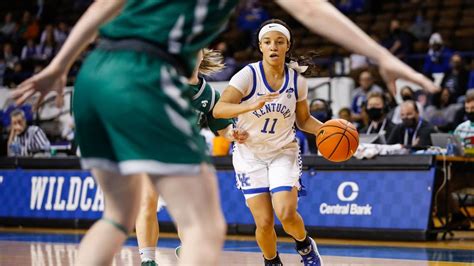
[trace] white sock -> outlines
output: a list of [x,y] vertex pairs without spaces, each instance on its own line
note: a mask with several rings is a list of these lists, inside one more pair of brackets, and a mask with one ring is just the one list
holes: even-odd
[[146,248],[139,249],[140,259],[141,257],[141,262],[151,261],[155,261],[155,252],[156,248],[154,247],[144,247]]

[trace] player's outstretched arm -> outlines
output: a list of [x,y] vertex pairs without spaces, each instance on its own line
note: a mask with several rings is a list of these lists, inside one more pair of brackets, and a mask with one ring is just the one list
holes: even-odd
[[429,92],[435,92],[439,90],[431,81],[421,74],[415,71],[392,55],[386,49],[379,45],[352,22],[329,3],[323,0],[277,0],[277,3],[281,6],[308,28],[312,31],[323,36],[344,47],[356,53],[364,55],[376,61],[379,65],[381,74],[391,92],[395,94],[395,79],[402,78],[417,83]]
[[51,91],[57,91],[58,94],[57,101],[58,106],[62,104],[62,91],[65,84],[67,74],[70,68],[76,59],[80,54],[90,43],[96,35],[99,26],[110,20],[119,13],[126,0],[95,0],[75,25],[66,41],[58,53],[49,65],[44,70],[20,84],[18,88],[13,92],[12,96],[16,101],[17,104],[21,104],[38,91],[40,94],[36,106],[41,102],[46,94]]

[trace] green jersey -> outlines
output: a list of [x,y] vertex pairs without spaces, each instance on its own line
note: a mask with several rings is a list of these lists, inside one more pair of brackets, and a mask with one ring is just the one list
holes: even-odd
[[200,123],[202,119],[206,119],[209,127],[211,131],[217,134],[218,130],[224,129],[229,125],[233,123],[233,119],[217,119],[212,116],[212,111],[220,96],[219,92],[212,88],[203,78],[199,78],[200,80],[199,84],[195,85],[191,85],[193,94],[191,104],[198,113],[199,118],[198,123]]
[[197,52],[208,45],[225,27],[231,12],[239,1],[235,0],[127,0],[122,12],[115,18],[100,29],[100,35],[108,38],[115,39],[133,38],[146,40],[155,44],[171,54],[176,55],[182,59],[189,71],[193,71]]

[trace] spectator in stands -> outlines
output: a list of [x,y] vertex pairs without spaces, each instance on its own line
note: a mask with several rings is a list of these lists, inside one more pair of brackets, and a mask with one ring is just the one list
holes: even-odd
[[423,90],[416,90],[418,91],[414,92],[414,100],[419,104],[420,110],[424,110],[429,104],[430,99],[429,98],[433,95],[429,94]]
[[374,79],[372,75],[369,71],[362,71],[359,76],[359,87],[355,89],[352,95],[352,106],[351,104],[352,117],[355,122],[361,122],[361,116],[362,106],[366,99],[367,94],[371,92],[376,92],[383,93],[382,88],[375,84]]
[[[3,157],[7,156],[7,139],[4,135],[3,124],[0,120],[0,158]],[[2,111],[0,111],[0,119],[3,114],[2,115]]]
[[8,156],[31,156],[35,154],[35,153],[49,151],[50,143],[44,132],[40,128],[36,126],[27,126],[24,112],[20,109],[17,109],[10,113],[11,121],[10,132],[8,140]]
[[215,49],[220,51],[224,58],[224,63],[225,67],[222,71],[215,73],[208,77],[206,79],[210,81],[229,81],[230,79],[235,73],[237,69],[237,63],[235,59],[233,57],[233,48],[229,47],[227,43],[223,41],[216,43]]
[[310,111],[311,115],[323,123],[331,119],[332,119],[332,110],[328,102],[325,100],[317,98],[318,99],[313,99],[310,103]]
[[411,34],[401,29],[399,20],[393,19],[390,23],[390,33],[388,38],[383,41],[384,46],[394,55],[399,58],[403,60],[412,50],[413,42],[413,38]]
[[415,20],[409,29],[409,32],[419,40],[425,41],[429,38],[431,33],[432,33],[432,25],[430,21],[425,19],[425,15],[426,11],[425,9],[419,9],[418,8],[417,13]]
[[[423,116],[424,110],[424,108],[422,104],[417,101],[415,97],[415,93],[411,87],[409,86],[405,86],[400,90],[400,94],[403,102],[408,101],[415,101],[420,116]],[[388,116],[391,117],[392,123],[397,124],[398,124],[402,123],[401,114],[401,106],[399,105],[394,108],[392,112],[392,114]]]
[[471,62],[469,68],[469,75],[468,84],[467,86],[468,90],[474,89],[474,59],[471,59]]
[[0,86],[4,85],[4,77],[6,69],[6,65],[5,61],[1,56],[0,58]]
[[36,46],[36,45],[33,39],[28,39],[26,44],[23,47],[21,53],[21,60],[28,60],[35,59],[37,56],[36,51],[37,53]]
[[365,4],[365,0],[340,0],[338,1],[334,1],[336,2],[335,4],[340,11],[347,14],[347,13],[362,12],[364,9]]
[[57,47],[60,48],[63,44],[67,38],[69,34],[69,29],[68,25],[64,22],[59,22],[58,26],[54,30],[54,38],[56,42]]
[[366,111],[368,116],[369,122],[368,126],[363,128],[360,132],[361,133],[382,135],[385,139],[385,140],[389,137],[395,126],[390,120],[387,116],[389,110],[387,102],[383,94],[378,92],[373,92],[368,94],[366,104]]
[[442,36],[437,32],[432,34],[429,40],[429,48],[428,52],[425,57],[423,68],[423,72],[426,76],[431,77],[435,73],[443,73],[449,70],[449,61],[452,55],[452,51],[448,48],[444,46]]
[[3,56],[1,56],[5,61],[7,69],[8,68],[13,69],[15,64],[19,61],[19,58],[13,52],[13,47],[11,43],[5,43],[3,46]]
[[462,57],[458,52],[452,55],[450,62],[450,69],[444,73],[443,79],[441,83],[441,87],[449,89],[455,99],[458,100],[458,98],[464,96],[467,90],[467,86],[468,82],[469,74],[465,66]]
[[[437,208],[438,214],[445,215],[445,206],[443,205],[446,201],[445,195],[448,195],[449,210],[451,213],[451,219],[448,225],[451,229],[456,229],[465,230],[470,228],[470,219],[464,215],[460,209],[459,202],[453,193],[457,192],[461,189],[468,187],[474,187],[474,180],[472,177],[472,172],[454,167],[453,166],[451,175],[452,179],[450,180],[448,193],[444,190],[447,186],[443,186],[443,190],[438,190],[440,189],[443,178],[437,178],[435,189],[435,191],[439,191],[439,197],[437,200],[438,204]],[[458,125],[454,132],[454,135],[458,136],[462,141],[464,148],[474,148],[474,90],[466,92],[464,108],[467,119],[468,120]]]
[[466,94],[464,106],[464,112],[467,120],[458,125],[453,133],[458,136],[463,142],[464,147],[474,148],[474,90],[469,90]]
[[37,39],[40,33],[40,30],[39,19],[35,17],[32,21],[33,22],[29,23],[27,27],[25,32],[23,33],[22,37],[24,40],[33,39]]
[[[331,119],[332,119],[333,113],[329,103],[326,100],[317,98],[318,99],[313,99],[310,103],[310,111],[311,115],[323,123]],[[304,132],[302,133],[306,136],[306,140],[309,153],[316,154],[317,152],[316,143],[316,139],[314,134],[306,133],[308,132]]]
[[5,71],[4,78],[4,85],[11,88],[14,88],[29,77],[31,73],[29,73],[26,71],[24,71],[22,64],[19,62],[15,63],[15,64],[13,69],[8,69]]
[[39,44],[37,47],[37,51],[38,59],[46,61],[48,61],[52,59],[56,52],[56,45],[54,37],[54,35],[51,31],[51,34],[47,34],[45,39],[43,43]]
[[54,28],[52,24],[47,24],[41,34],[40,40],[40,44],[44,44],[45,43],[47,38],[52,36],[54,39]]
[[352,116],[351,109],[347,107],[344,107],[339,110],[338,115],[339,118],[342,119],[346,120],[352,123]]
[[18,37],[20,37],[22,38],[27,30],[30,24],[32,23],[31,14],[29,11],[24,11],[22,17],[20,24],[18,26],[18,32],[17,30]]
[[13,16],[11,12],[9,12],[5,14],[5,15],[3,23],[0,26],[0,32],[3,36],[4,39],[9,40],[11,39],[15,32],[17,28],[17,26],[15,22],[13,20]]
[[269,15],[265,9],[261,5],[258,0],[249,0],[244,2],[244,7],[239,11],[237,21],[237,25],[240,30],[244,32],[247,38],[248,43],[252,43],[252,37],[254,33],[258,30],[261,24],[265,21],[269,19]]
[[450,92],[448,88],[443,88],[441,91],[433,95],[432,104],[427,107],[424,113],[424,118],[433,125],[437,127],[439,131],[448,132],[454,130],[456,126],[454,123],[456,114],[458,110],[462,109],[462,104],[456,103],[454,98]]
[[421,118],[418,110],[417,105],[414,101],[408,100],[400,104],[401,115],[402,123],[396,126],[393,130],[387,141],[388,144],[401,144],[409,148],[413,147],[422,148],[432,145],[431,138],[431,133],[436,133],[436,129],[428,122]]

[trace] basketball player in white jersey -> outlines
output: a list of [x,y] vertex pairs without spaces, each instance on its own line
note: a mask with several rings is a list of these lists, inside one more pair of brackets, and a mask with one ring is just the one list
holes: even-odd
[[258,33],[259,48],[263,56],[262,61],[250,64],[233,76],[228,87],[224,91],[220,100],[214,109],[214,116],[221,118],[238,117],[237,127],[247,131],[249,136],[244,144],[236,144],[233,156],[233,162],[238,186],[242,191],[256,223],[256,238],[264,257],[265,265],[282,265],[277,250],[276,234],[274,228],[274,211],[282,224],[284,231],[295,239],[297,251],[301,256],[305,265],[321,265],[322,261],[314,241],[307,235],[303,221],[297,210],[298,196],[302,188],[300,183],[301,165],[298,145],[296,141],[294,128],[295,122],[301,130],[314,134],[322,123],[310,115],[307,100],[307,84],[305,79],[285,61],[291,46],[292,38],[289,27],[282,20],[269,20],[263,24]]

